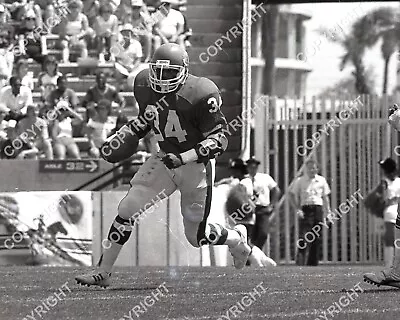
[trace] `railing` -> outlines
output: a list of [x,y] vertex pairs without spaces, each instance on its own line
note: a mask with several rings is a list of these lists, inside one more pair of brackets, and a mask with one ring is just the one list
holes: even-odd
[[[390,97],[363,96],[359,97],[344,97],[320,100],[314,98],[310,101],[263,97],[263,103],[255,107],[256,119],[255,147],[256,157],[262,161],[261,168],[275,178],[285,195],[280,202],[280,210],[276,216],[274,232],[271,237],[269,250],[272,257],[285,263],[293,263],[297,249],[299,223],[286,197],[295,178],[300,175],[306,159],[314,158],[320,163],[320,172],[327,180],[332,192],[330,197],[332,210],[341,212],[339,208],[344,203],[352,202],[352,207],[329,226],[321,228],[323,245],[322,262],[329,263],[375,263],[382,260],[382,240],[380,230],[382,222],[371,215],[362,204],[362,199],[381,180],[378,161],[391,155],[397,162],[398,144],[398,134],[390,128],[387,122],[387,111],[390,104]],[[354,192],[358,192],[357,201],[353,201]]]

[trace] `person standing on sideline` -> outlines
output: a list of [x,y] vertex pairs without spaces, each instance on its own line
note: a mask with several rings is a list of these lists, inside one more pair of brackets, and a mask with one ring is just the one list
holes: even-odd
[[252,243],[262,250],[268,238],[269,230],[269,221],[272,214],[276,208],[278,202],[281,195],[281,191],[275,181],[269,174],[257,172],[261,161],[259,161],[253,157],[246,162],[247,166],[247,170],[253,186],[253,193],[255,205],[256,205],[255,210],[256,219],[253,232]]
[[319,262],[321,240],[318,236],[313,242],[307,242],[305,236],[308,232],[312,232],[313,227],[323,221],[324,211],[327,215],[330,211],[330,202],[328,196],[331,193],[330,188],[325,178],[318,174],[318,163],[314,160],[308,160],[305,164],[305,171],[303,175],[295,180],[291,190],[289,192],[289,200],[293,207],[297,209],[296,214],[300,218],[299,229],[299,239],[303,239],[298,246],[298,251],[296,261],[296,265],[304,265],[317,266]]
[[398,175],[396,162],[390,158],[385,159],[379,162],[383,178],[385,189],[384,195],[385,203],[384,215],[385,233],[384,237],[385,241],[384,254],[384,259],[385,267],[390,268],[392,264],[393,260],[394,253],[395,233],[395,227],[398,208],[398,204],[400,193],[400,179]]

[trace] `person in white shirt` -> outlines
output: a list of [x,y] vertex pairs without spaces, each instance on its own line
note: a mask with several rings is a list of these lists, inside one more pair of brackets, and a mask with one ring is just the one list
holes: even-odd
[[384,197],[385,201],[384,218],[385,229],[384,240],[385,244],[384,251],[384,257],[385,267],[389,268],[392,265],[394,253],[395,233],[395,227],[398,209],[398,203],[400,199],[400,180],[398,173],[396,162],[390,158],[386,159],[379,162],[385,188]]
[[252,249],[248,259],[247,265],[262,267],[268,267],[277,265],[275,261],[265,255],[261,248],[250,241],[252,240],[254,231],[254,227],[256,220],[255,213],[254,192],[252,182],[248,174],[245,162],[241,159],[237,158],[237,159],[230,160],[229,167],[232,176],[223,179],[214,184],[217,187],[225,184],[229,186],[229,190],[225,206],[227,212],[229,216],[228,223],[230,225],[234,225],[238,223],[245,225],[248,232],[249,243]]
[[162,0],[160,7],[163,10],[160,10],[164,17],[154,25],[153,32],[155,34],[154,39],[154,51],[162,44],[173,42],[179,44],[182,48],[186,48],[184,43],[185,39],[184,31],[185,21],[183,14],[179,11],[171,8],[171,4],[175,2],[172,0]]
[[136,31],[131,24],[126,24],[120,28],[121,41],[118,50],[115,50],[116,54],[116,60],[115,67],[116,71],[115,75],[117,80],[117,83],[121,83],[123,79],[127,78],[127,91],[131,91],[133,87],[134,81],[138,73],[147,68],[148,68],[148,64],[141,62],[143,55],[142,47],[137,34]]
[[115,44],[117,40],[118,32],[118,20],[117,16],[113,14],[112,4],[108,3],[100,6],[99,13],[100,14],[96,19],[93,27],[96,34],[96,38],[97,46],[99,54],[99,62],[103,63],[107,60],[114,61],[114,57],[110,51]]
[[265,173],[259,173],[258,169],[261,162],[253,157],[246,162],[253,189],[254,201],[256,206],[255,210],[256,218],[253,234],[252,243],[262,250],[269,236],[269,226],[270,218],[276,207],[281,195],[281,192],[275,180],[269,175]]
[[0,89],[0,99],[1,103],[5,105],[10,111],[9,118],[17,121],[25,115],[27,110],[27,106],[33,105],[32,92],[28,87],[21,85],[21,79],[15,76],[10,78],[9,85]]
[[289,193],[289,200],[293,207],[298,210],[295,212],[300,219],[299,224],[299,235],[297,259],[296,260],[297,265],[306,265],[317,266],[319,262],[321,238],[317,237],[312,241],[308,242],[305,235],[309,232],[313,232],[313,227],[323,222],[324,214],[328,215],[330,211],[330,207],[329,194],[331,193],[330,188],[325,178],[318,174],[318,165],[316,161],[311,159],[305,163],[305,171],[303,175],[295,180]]

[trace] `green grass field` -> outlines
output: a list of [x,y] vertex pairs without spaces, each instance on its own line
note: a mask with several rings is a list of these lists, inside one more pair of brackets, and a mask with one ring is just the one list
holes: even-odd
[[[46,267],[1,267],[0,300],[0,320],[17,319],[29,320],[46,319],[57,320],[66,319],[95,320],[146,319],[157,320],[161,319],[188,320],[213,319],[217,320],[250,319],[314,319],[394,320],[399,318],[400,310],[400,289],[385,287],[376,288],[362,281],[362,273],[372,270],[377,271],[379,267],[355,266],[288,267],[284,266],[273,269],[247,268],[238,272],[233,268],[211,267],[195,268],[173,267],[167,268],[149,267],[123,268],[117,269],[113,275],[113,285],[106,289],[78,286],[74,280],[74,276],[83,271],[72,268]],[[155,294],[157,287],[160,293]]]

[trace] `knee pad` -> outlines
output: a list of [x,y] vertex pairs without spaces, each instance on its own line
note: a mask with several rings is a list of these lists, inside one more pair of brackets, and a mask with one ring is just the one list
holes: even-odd
[[221,245],[225,243],[228,235],[227,229],[217,223],[213,223],[201,222],[199,228],[197,235],[197,240],[199,245],[201,246],[210,244],[215,245]]
[[118,244],[123,245],[128,241],[131,234],[132,233],[133,221],[122,218],[119,216],[117,216],[111,226],[109,232],[108,237],[107,237],[110,242],[113,242]]

